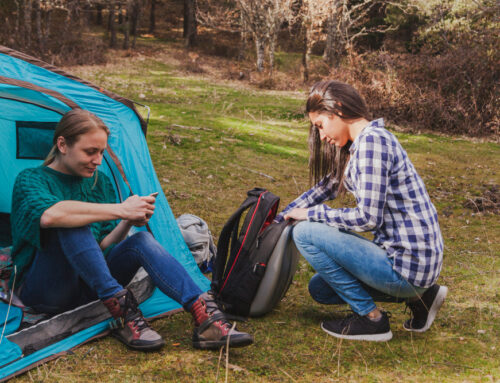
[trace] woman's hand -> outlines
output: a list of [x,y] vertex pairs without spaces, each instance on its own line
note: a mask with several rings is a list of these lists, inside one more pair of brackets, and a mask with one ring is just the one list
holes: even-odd
[[156,197],[151,195],[147,196],[143,196],[133,195],[126,200],[120,204],[122,212],[123,219],[129,221],[133,225],[138,226],[142,226],[146,224],[154,213]]
[[291,219],[299,221],[302,220],[307,220],[308,216],[308,209],[304,208],[294,208],[283,217],[287,220]]

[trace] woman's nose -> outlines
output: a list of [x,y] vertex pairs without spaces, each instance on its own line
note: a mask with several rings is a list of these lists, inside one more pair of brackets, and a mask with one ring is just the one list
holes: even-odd
[[321,142],[322,141],[326,138],[326,134],[321,130],[319,130],[320,138]]
[[95,157],[94,158],[92,162],[96,165],[101,165],[102,161],[102,157],[104,156],[101,155],[99,155]]

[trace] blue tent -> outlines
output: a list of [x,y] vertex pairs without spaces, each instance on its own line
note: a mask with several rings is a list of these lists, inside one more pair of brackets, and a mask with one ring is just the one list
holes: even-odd
[[[24,168],[38,166],[50,149],[53,129],[64,113],[73,108],[87,109],[102,119],[110,129],[109,146],[100,169],[114,180],[117,196],[123,200],[131,193],[145,195],[159,191],[155,213],[150,222],[150,229],[157,240],[181,262],[198,285],[206,290],[210,283],[200,272],[182,237],[153,167],[145,138],[147,125],[138,112],[133,102],[66,73],[44,62],[0,45],[0,152],[3,159],[0,163],[0,247],[8,246],[10,241],[9,222],[13,184],[17,174]],[[70,335],[49,346],[29,351],[16,344],[17,332],[22,314],[18,308],[0,302],[0,381],[33,367],[95,337],[106,333],[108,320],[103,318],[98,324],[73,326],[70,321],[71,313],[58,319],[60,323],[65,323],[77,331],[63,332]],[[143,290],[144,297],[150,296],[141,306],[146,317],[156,317],[175,312],[180,306],[157,290],[152,295]],[[28,337],[44,336],[35,328]],[[22,336],[27,330],[18,331]]]

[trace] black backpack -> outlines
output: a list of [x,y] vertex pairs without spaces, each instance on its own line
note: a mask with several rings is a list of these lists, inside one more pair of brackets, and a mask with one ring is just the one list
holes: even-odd
[[[243,317],[249,317],[250,308],[266,270],[266,266],[276,244],[288,222],[273,223],[278,209],[280,198],[263,188],[255,188],[247,192],[248,197],[228,220],[223,228],[218,242],[217,253],[214,270],[212,276],[212,288],[222,309],[227,313]],[[242,226],[238,234],[238,229],[241,216],[248,209],[247,213]]]

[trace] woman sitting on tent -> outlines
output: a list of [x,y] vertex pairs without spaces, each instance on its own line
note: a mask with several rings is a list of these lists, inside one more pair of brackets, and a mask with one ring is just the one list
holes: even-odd
[[[407,299],[413,317],[404,323],[404,328],[409,331],[423,332],[429,328],[446,296],[448,288],[435,284],[442,267],[443,243],[436,212],[423,183],[406,153],[394,135],[385,129],[383,119],[371,120],[364,100],[355,89],[348,85],[337,81],[323,81],[315,84],[308,97],[306,108],[311,123],[309,136],[311,177],[317,184],[288,205],[276,220],[291,219],[302,221],[294,227],[293,237],[299,251],[318,273],[309,282],[309,291],[316,301],[327,304],[349,304],[354,313],[345,318],[322,322],[322,329],[330,335],[346,339],[376,341],[390,340],[392,335],[387,314],[378,309],[374,301]],[[333,209],[322,203],[340,195],[347,190],[355,196],[357,207]],[[352,232],[372,231],[374,238],[372,242]]]
[[179,262],[173,257],[147,232],[142,231],[127,237],[131,226],[144,226],[154,213],[156,195],[133,196],[118,204],[109,177],[97,170],[107,146],[109,130],[101,120],[90,112],[80,109],[74,109],[63,116],[55,131],[52,149],[42,166],[24,170],[17,176],[14,187],[11,218],[13,238],[13,261],[17,271],[15,289],[24,304],[44,313],[56,314],[100,298],[114,318],[112,334],[129,347],[141,350],[154,350],[164,346],[164,341],[146,322],[132,293],[122,287],[128,284],[141,266],[147,271],[156,286],[193,315],[195,325],[192,345],[197,348],[217,348],[226,344],[228,336],[230,347],[246,346],[253,342],[252,336],[232,329],[224,314],[219,309],[210,292],[202,292]]

